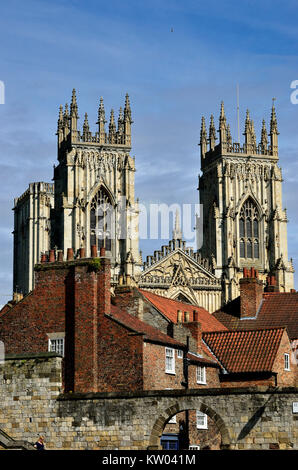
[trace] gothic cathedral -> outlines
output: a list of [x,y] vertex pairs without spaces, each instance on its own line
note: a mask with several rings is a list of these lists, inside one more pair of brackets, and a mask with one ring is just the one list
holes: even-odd
[[282,205],[282,172],[278,165],[278,134],[276,112],[273,100],[270,125],[269,140],[264,119],[262,126],[260,143],[257,145],[254,124],[247,110],[246,116],[243,147],[239,143],[233,143],[222,102],[219,120],[219,142],[216,146],[216,133],[213,116],[211,116],[208,138],[204,118],[202,118],[200,146],[201,150],[201,168],[202,174],[199,179],[200,201],[203,205],[203,238],[202,255],[211,260],[215,275],[222,279],[223,297],[224,302],[233,299],[239,295],[238,283],[243,274],[243,267],[253,267],[258,270],[260,278],[265,280],[269,273],[275,275],[280,292],[289,291],[293,286],[293,268],[292,261],[288,261],[287,238],[287,214]]
[[47,254],[51,248],[65,253],[71,247],[76,255],[82,247],[87,257],[91,256],[91,247],[95,245],[98,252],[103,245],[111,259],[112,275],[112,287],[129,281],[140,288],[168,297],[201,306],[212,312],[239,295],[239,281],[245,267],[253,267],[259,271],[260,278],[265,280],[268,274],[275,274],[280,291],[289,291],[293,286],[293,267],[287,252],[287,212],[282,207],[282,177],[278,162],[278,134],[275,108],[273,103],[270,126],[269,142],[264,120],[261,135],[261,141],[257,145],[253,121],[247,112],[243,145],[233,142],[222,102],[219,120],[219,144],[213,117],[211,117],[208,137],[204,118],[202,118],[200,145],[201,151],[201,174],[199,178],[200,202],[203,206],[203,244],[198,251],[185,246],[177,213],[172,240],[143,261],[139,250],[138,221],[139,208],[134,192],[135,159],[131,157],[131,108],[127,94],[124,109],[120,108],[117,125],[112,108],[107,133],[104,104],[101,97],[98,111],[97,130],[94,135],[90,130],[86,113],[82,131],[78,130],[78,109],[75,90],[73,91],[70,107],[66,104],[64,109],[60,106],[57,131],[58,151],[58,165],[54,167],[53,183],[31,183],[25,193],[14,200],[14,293],[28,294],[34,287],[34,265],[40,262],[41,254]]

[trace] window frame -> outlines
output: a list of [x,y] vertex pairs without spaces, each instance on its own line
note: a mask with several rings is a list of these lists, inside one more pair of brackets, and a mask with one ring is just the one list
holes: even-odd
[[[62,356],[63,358],[65,355],[65,335],[61,335],[63,334],[59,335],[48,335],[48,352],[54,352]],[[56,349],[52,349],[53,342],[54,343],[59,341],[63,342],[62,343],[62,353],[58,350],[60,349],[59,347]]]
[[[207,384],[206,371],[206,367],[204,366],[197,366],[196,371],[196,380],[197,384],[201,384],[205,385]],[[201,371],[199,374],[199,370]]]
[[285,353],[284,356],[284,369],[285,371],[289,371],[291,370],[290,367],[290,355],[289,353]]
[[177,358],[181,358],[179,359],[183,358],[183,350],[179,349],[177,351]]
[[[196,428],[199,429],[208,429],[208,415],[198,410],[196,410]],[[198,421],[198,417],[204,418],[203,419],[203,424],[199,424]]]
[[[165,373],[174,375],[176,374],[175,367],[175,348],[165,347]],[[172,358],[172,367],[170,368],[167,367],[168,364],[166,363],[168,362],[167,359],[169,356],[167,355],[167,351],[171,351],[172,353],[171,360]]]

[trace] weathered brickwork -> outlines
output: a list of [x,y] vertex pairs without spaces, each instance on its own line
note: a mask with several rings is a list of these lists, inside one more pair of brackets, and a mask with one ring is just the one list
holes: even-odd
[[292,403],[298,400],[298,390],[293,388],[268,389],[220,389],[174,390],[96,394],[70,394],[61,396],[61,358],[46,355],[34,358],[11,359],[1,366],[0,383],[1,406],[0,411],[0,428],[15,439],[23,439],[34,443],[39,433],[45,436],[47,449],[139,449],[156,448],[160,442],[160,437],[170,416],[185,410],[199,410],[207,414],[221,433],[221,447],[236,449],[267,449],[271,448],[290,449],[298,449],[298,414],[293,414]]

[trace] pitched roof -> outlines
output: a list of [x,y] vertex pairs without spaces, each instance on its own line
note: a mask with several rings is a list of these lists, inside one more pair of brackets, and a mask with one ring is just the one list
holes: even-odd
[[251,320],[245,319],[240,320],[240,297],[230,302],[220,309],[212,314],[212,316],[222,323],[230,330],[239,329],[266,328],[271,327],[287,327],[288,335],[291,340],[298,339],[298,292],[284,293],[272,292],[274,293],[263,293],[263,300],[256,318]]
[[193,315],[194,309],[197,313],[197,320],[201,323],[202,331],[214,331],[227,329],[224,325],[216,318],[212,315],[205,309],[196,305],[186,303],[171,299],[152,293],[142,289],[139,289],[142,295],[158,310],[174,323],[177,323],[177,311],[180,310],[184,313],[184,312],[188,312],[190,315],[190,321],[193,321]]
[[170,345],[178,347],[186,347],[183,343],[179,342],[173,338],[163,333],[159,330],[146,323],[143,322],[136,317],[128,313],[117,306],[111,304],[111,313],[109,317],[118,321],[125,326],[135,332],[139,333],[143,333],[145,338],[152,341]]
[[203,339],[228,373],[253,372],[267,372],[272,371],[273,365],[281,340],[283,333],[287,330],[284,328],[270,328],[266,329],[209,332],[203,333]]
[[[180,348],[183,349],[186,345],[167,335],[161,332],[161,331],[142,321],[118,307],[112,304],[111,307],[111,314],[107,316],[113,320],[115,320],[133,331],[144,335],[144,340],[147,341],[166,345],[174,347],[178,349]],[[217,365],[217,361],[212,355],[206,348],[208,358],[204,357],[198,357],[191,353],[188,354],[189,359],[202,363]]]

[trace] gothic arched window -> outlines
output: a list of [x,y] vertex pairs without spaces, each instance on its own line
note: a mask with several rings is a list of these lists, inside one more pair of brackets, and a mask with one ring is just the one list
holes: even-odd
[[111,251],[111,239],[112,223],[113,207],[109,196],[106,190],[102,186],[97,193],[93,198],[90,205],[90,245],[96,245],[99,251],[99,249],[104,246],[107,251]]
[[240,258],[257,259],[260,257],[259,251],[259,214],[257,208],[255,204],[250,197],[243,205],[240,212],[239,223],[240,249]]

